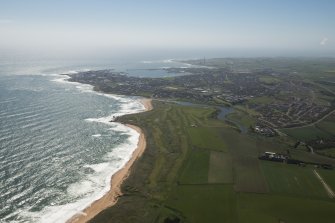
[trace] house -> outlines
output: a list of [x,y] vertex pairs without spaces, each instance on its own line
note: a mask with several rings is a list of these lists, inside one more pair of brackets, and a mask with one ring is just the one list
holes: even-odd
[[264,152],[260,157],[259,155],[259,159],[264,160],[266,160],[278,162],[286,162],[288,158],[286,155],[274,153],[275,152]]

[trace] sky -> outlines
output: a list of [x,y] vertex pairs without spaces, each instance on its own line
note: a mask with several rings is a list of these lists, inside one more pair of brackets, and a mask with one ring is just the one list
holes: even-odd
[[335,56],[335,0],[329,0],[160,0],[31,0],[27,1],[17,0],[0,0],[0,53],[7,53],[14,52],[18,53],[39,52],[59,54],[71,53],[96,55],[100,53],[129,54],[136,51],[158,51],[172,54],[176,52],[213,53],[224,56],[255,56]]

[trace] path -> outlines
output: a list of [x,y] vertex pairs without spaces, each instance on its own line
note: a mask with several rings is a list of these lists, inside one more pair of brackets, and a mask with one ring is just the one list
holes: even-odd
[[331,188],[330,187],[319,174],[316,170],[313,170],[313,171],[315,175],[320,181],[323,185],[328,194],[329,198],[335,198],[335,194]]

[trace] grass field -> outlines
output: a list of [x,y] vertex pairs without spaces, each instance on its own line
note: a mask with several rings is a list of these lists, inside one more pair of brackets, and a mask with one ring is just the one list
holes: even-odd
[[210,151],[210,158],[208,174],[208,183],[213,184],[226,183],[230,183],[232,184],[234,180],[232,158],[230,154],[228,153],[214,151]]
[[187,222],[198,223],[206,223],[204,222],[213,223],[217,222],[228,223],[237,222],[236,203],[236,195],[233,190],[232,185],[208,185],[192,186],[188,185],[186,186],[179,186],[173,191],[172,195],[167,202],[168,206],[172,206],[176,208],[182,212]]
[[257,120],[250,115],[245,112],[237,110],[234,111],[234,112],[227,115],[228,120],[238,121],[240,123],[247,128],[251,127],[249,126],[254,126]]
[[319,222],[326,223],[333,223],[335,216],[335,202],[331,201],[319,200],[291,196],[273,195],[247,194],[243,193],[238,195],[237,204],[239,223],[248,223],[252,222],[263,223],[311,223]]
[[267,193],[268,191],[266,183],[259,166],[259,161],[256,159],[249,157],[242,156],[244,157],[234,157],[234,158],[233,162],[237,164],[234,166],[235,173],[234,171],[235,177],[235,190],[239,192],[258,193]]
[[308,127],[296,128],[289,129],[285,129],[279,130],[290,136],[296,139],[304,141],[309,140],[321,138],[329,138],[333,136],[327,132],[323,131],[323,130],[318,128],[314,126],[306,126]]
[[330,158],[322,155],[318,155],[317,153],[312,154],[312,153],[301,150],[292,149],[291,148],[290,153],[291,158],[306,161],[304,162],[319,163],[325,163],[334,164],[335,159]]
[[329,116],[325,119],[316,125],[319,129],[321,129],[329,134],[333,136],[335,136],[335,114],[333,114]]
[[331,189],[335,192],[335,171],[325,170],[320,169],[319,171],[318,169],[318,172],[322,177]]
[[262,161],[262,170],[266,179],[270,192],[277,194],[290,195],[317,198],[329,198],[323,186],[319,180],[315,176],[313,172],[313,168],[309,167],[300,167],[296,165],[292,165],[280,163],[266,161]]
[[189,128],[188,130],[192,144],[193,146],[210,150],[227,151],[227,149],[223,140],[222,139],[219,135],[220,129],[213,128],[209,127],[198,127],[194,128]]
[[[147,142],[147,147],[142,157],[135,162],[131,173],[122,186],[123,195],[119,199],[116,205],[107,209],[94,218],[91,222],[116,223],[164,223],[176,221],[188,223],[219,222],[235,223],[254,222],[279,222],[278,219],[283,219],[287,222],[300,223],[313,222],[318,217],[326,222],[335,217],[335,202],[325,198],[322,190],[315,181],[315,176],[311,176],[307,169],[295,169],[295,166],[284,168],[279,167],[271,163],[265,164],[257,159],[259,154],[265,151],[285,152],[289,145],[276,138],[267,138],[246,134],[241,134],[236,129],[213,117],[214,108],[183,106],[166,102],[154,101],[154,111],[120,117],[118,121],[139,126],[144,130]],[[291,153],[296,157],[322,161],[329,159],[324,157],[298,150]],[[334,184],[334,170],[328,173],[319,172],[330,185]],[[301,187],[296,183],[296,179],[306,185]],[[307,193],[308,199],[304,197]]]
[[186,162],[186,167],[184,168],[179,181],[182,184],[207,184],[208,180],[209,164],[210,159],[209,161],[210,152],[207,150],[198,149],[193,151]]
[[331,148],[327,149],[319,150],[318,153],[323,154],[323,155],[335,158],[335,148]]
[[326,139],[335,137],[335,114],[332,114],[326,118],[318,123],[312,126],[310,126],[299,128],[285,129],[279,130],[281,131],[292,137],[296,139],[306,141],[304,140],[309,140],[321,138],[326,138]]
[[279,79],[274,77],[268,76],[264,76],[259,78],[260,82],[266,84],[270,85],[279,83],[282,81]]

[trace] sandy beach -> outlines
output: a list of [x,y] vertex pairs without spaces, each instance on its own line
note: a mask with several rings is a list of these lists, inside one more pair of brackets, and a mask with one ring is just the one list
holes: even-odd
[[146,99],[141,99],[141,102],[144,106],[147,112],[148,111],[149,111],[153,109],[152,104],[152,99],[144,98]]
[[[111,179],[111,187],[108,193],[98,200],[94,201],[89,207],[85,208],[82,212],[77,214],[67,221],[67,223],[83,223],[88,221],[98,214],[98,213],[107,208],[114,205],[118,201],[118,197],[122,195],[121,186],[123,182],[130,174],[131,168],[134,163],[143,153],[146,147],[146,143],[145,136],[140,128],[136,126],[127,124],[127,126],[135,130],[140,134],[138,144],[132,155],[131,159],[127,162],[125,166],[114,174]],[[146,111],[152,110],[151,99],[142,99],[141,102],[145,107]]]

